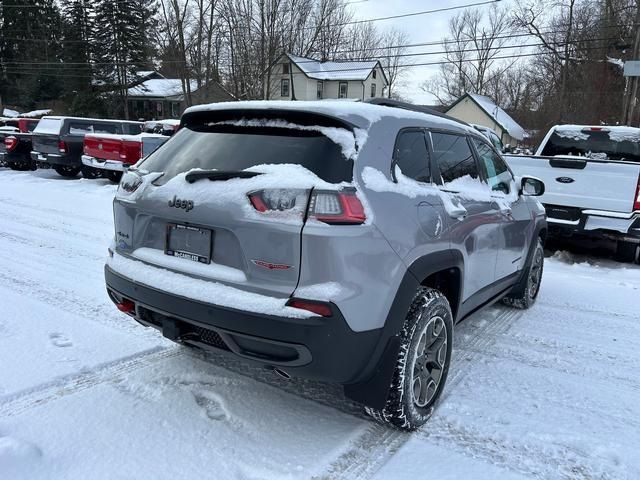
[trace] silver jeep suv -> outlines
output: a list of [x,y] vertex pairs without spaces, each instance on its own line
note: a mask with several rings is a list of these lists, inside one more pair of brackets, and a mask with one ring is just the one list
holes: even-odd
[[535,301],[540,285],[544,257],[542,247],[547,231],[544,210],[534,197],[545,188],[537,178],[516,178],[486,137],[462,122],[393,101],[370,103],[325,101],[317,102],[238,102],[192,107],[184,113],[178,133],[124,175],[114,201],[115,237],[105,271],[108,293],[118,308],[142,324],[160,330],[165,337],[189,346],[225,351],[276,370],[280,375],[306,377],[342,384],[347,397],[362,403],[373,417],[405,429],[417,428],[429,418],[444,386],[450,362],[454,324],[478,309],[499,300],[524,309]]

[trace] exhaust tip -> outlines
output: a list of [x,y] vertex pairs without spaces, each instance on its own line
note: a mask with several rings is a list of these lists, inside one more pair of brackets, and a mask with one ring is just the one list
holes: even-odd
[[278,368],[274,368],[273,370],[275,374],[282,378],[286,380],[290,380],[291,378],[291,376],[286,372]]

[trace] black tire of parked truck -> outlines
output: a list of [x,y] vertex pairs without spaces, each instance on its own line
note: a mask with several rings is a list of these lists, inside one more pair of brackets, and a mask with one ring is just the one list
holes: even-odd
[[32,170],[32,168],[31,164],[19,162],[7,162],[7,166],[12,170],[17,171],[25,171]]
[[119,183],[121,178],[122,178],[122,172],[116,171],[105,171],[104,174],[111,182],[115,183]]
[[84,165],[81,168],[81,170],[83,178],[92,179],[102,178],[102,171],[99,169],[92,167]]
[[445,385],[450,363],[453,339],[453,318],[449,303],[442,293],[434,289],[422,287],[417,291],[407,315],[400,335],[401,345],[387,401],[383,409],[379,411],[366,406],[365,411],[378,421],[408,430],[414,430],[424,424],[430,417]]
[[530,263],[526,268],[523,276],[506,297],[503,298],[503,303],[509,306],[521,309],[526,309],[532,306],[535,302],[539,293],[541,284],[544,266],[544,249],[541,241],[538,239],[537,243],[535,244]]
[[619,261],[627,263],[633,263],[640,264],[640,244],[622,241],[618,241],[616,248],[616,257]]
[[60,175],[64,177],[72,178],[77,176],[80,171],[80,167],[62,166],[58,166],[54,167],[55,171]]

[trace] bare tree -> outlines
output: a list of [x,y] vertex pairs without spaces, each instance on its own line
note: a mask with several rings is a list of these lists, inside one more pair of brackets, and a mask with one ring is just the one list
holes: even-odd
[[441,65],[439,74],[434,78],[424,83],[422,88],[433,95],[443,104],[448,104],[467,92],[486,94],[488,89],[487,81],[491,78],[493,69],[499,68],[499,57],[501,50],[508,42],[508,34],[512,28],[508,11],[504,8],[492,7],[486,15],[484,10],[474,9],[464,10],[450,20],[449,27],[449,37],[444,39],[442,45],[445,52],[444,57],[445,62]]
[[381,46],[379,55],[381,59],[382,66],[388,81],[388,85],[386,95],[390,98],[395,97],[396,93],[395,89],[399,86],[401,79],[408,69],[407,64],[407,58],[406,54],[408,50],[407,46],[410,42],[410,38],[407,32],[396,28],[392,28],[382,33]]

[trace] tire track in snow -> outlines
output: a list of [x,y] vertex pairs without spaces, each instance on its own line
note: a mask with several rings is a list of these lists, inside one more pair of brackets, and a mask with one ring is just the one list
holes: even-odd
[[[29,212],[34,212],[35,214],[31,214],[28,216],[36,216],[41,217],[43,213],[55,215],[66,218],[70,215],[68,210],[61,210],[45,206],[38,204],[34,205],[18,201],[14,198],[0,197],[0,205],[11,205],[11,210],[25,210]],[[74,213],[73,215],[74,225],[78,222],[84,222],[96,225],[104,225],[104,219],[94,216],[90,216]]]
[[50,382],[4,397],[0,397],[0,417],[10,417],[18,415],[33,408],[41,406],[65,396],[89,389],[104,383],[112,382],[133,371],[150,366],[167,359],[184,355],[184,350],[177,346],[173,347],[162,347],[158,346],[132,355],[102,364],[87,371],[62,377]]
[[[498,307],[472,316],[456,326],[454,331],[454,351],[453,360],[450,370],[450,375],[439,403],[444,402],[469,373],[464,364],[472,363],[480,357],[479,351],[495,342],[499,335],[509,330],[513,321],[522,315],[524,311],[503,307]],[[330,480],[339,479],[362,480],[370,478],[412,437],[410,433],[384,425],[372,423],[371,427],[329,466],[328,470],[316,479],[321,480]],[[419,431],[429,430],[431,424],[437,416],[437,406],[434,415]],[[473,332],[461,335],[455,331],[466,330],[473,328]],[[497,312],[496,317],[488,318]],[[479,320],[479,326],[474,325]]]

